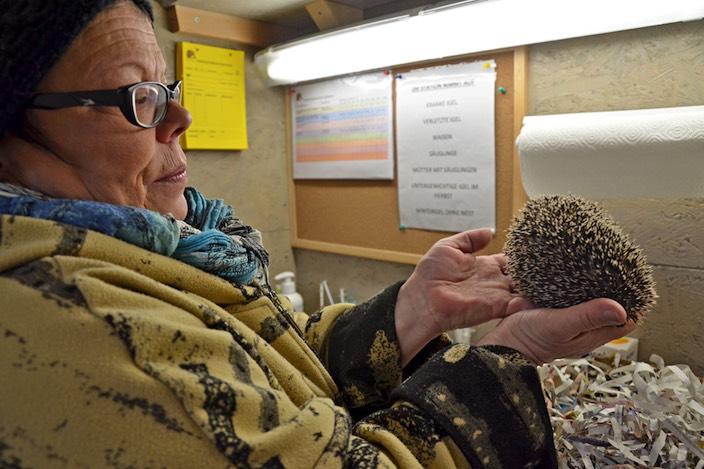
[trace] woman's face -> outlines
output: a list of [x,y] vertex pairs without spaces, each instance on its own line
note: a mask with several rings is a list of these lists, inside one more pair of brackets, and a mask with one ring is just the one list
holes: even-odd
[[[29,110],[28,119],[41,134],[45,148],[34,144],[22,143],[15,157],[3,162],[3,171],[9,171],[16,182],[54,197],[93,200],[145,208],[184,218],[187,211],[183,191],[187,182],[185,156],[177,140],[190,124],[190,114],[172,100],[165,119],[157,128],[143,129],[130,124],[117,107],[79,107],[56,110]],[[37,89],[38,93],[112,89],[143,81],[164,81],[165,65],[148,17],[131,2],[119,1],[112,7],[101,12],[76,39],[64,55],[45,77]]]

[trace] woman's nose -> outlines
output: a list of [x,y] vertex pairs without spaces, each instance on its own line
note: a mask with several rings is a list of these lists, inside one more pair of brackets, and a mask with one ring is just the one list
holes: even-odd
[[159,142],[164,143],[170,143],[179,138],[188,128],[191,124],[192,120],[191,114],[182,106],[175,101],[170,100],[168,106],[167,113],[164,119],[156,128],[156,137]]

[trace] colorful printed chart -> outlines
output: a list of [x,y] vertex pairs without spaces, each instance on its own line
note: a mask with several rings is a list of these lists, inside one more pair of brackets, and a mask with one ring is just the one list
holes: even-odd
[[391,90],[392,80],[389,74],[380,72],[303,85],[290,88],[293,129],[293,147],[294,179],[393,179],[392,107]]

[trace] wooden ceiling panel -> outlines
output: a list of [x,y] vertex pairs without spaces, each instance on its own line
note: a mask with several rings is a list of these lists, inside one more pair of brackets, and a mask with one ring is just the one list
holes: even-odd
[[[305,6],[314,0],[159,0],[163,4],[173,4],[225,14],[247,19],[268,22],[296,30],[298,35],[301,36],[317,32],[318,28],[306,10]],[[332,1],[363,10],[364,19],[387,15],[417,7],[426,4],[437,3],[432,0],[330,0]]]

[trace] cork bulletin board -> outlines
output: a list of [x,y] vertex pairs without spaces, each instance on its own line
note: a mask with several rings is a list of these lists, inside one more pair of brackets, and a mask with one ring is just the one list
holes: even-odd
[[[292,178],[292,165],[290,96],[287,92],[286,115],[290,185],[289,189],[293,247],[409,264],[415,264],[436,241],[452,234],[448,232],[409,229],[401,230],[399,218],[397,180],[313,180]],[[505,95],[497,92],[495,106],[496,233],[491,243],[481,254],[501,252],[505,241],[505,234],[514,213],[522,207],[526,199],[521,182],[518,157],[514,143],[519,132],[526,107],[526,73],[527,51],[522,47],[513,49],[464,56],[442,61],[425,62],[409,66],[393,68],[392,73],[403,73],[418,68],[472,61],[493,59],[496,63],[496,89],[505,88]]]

